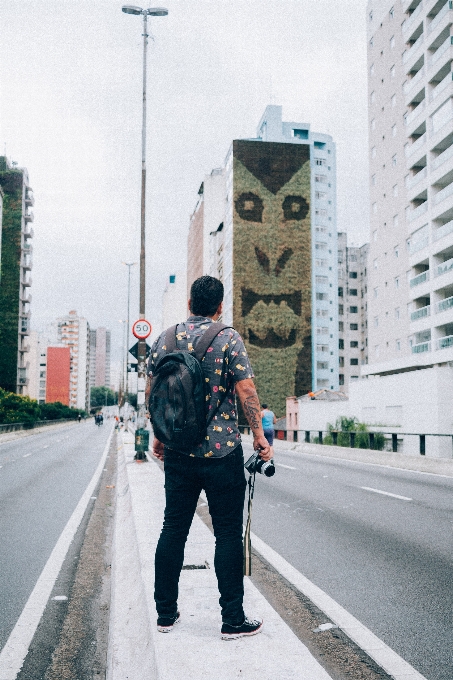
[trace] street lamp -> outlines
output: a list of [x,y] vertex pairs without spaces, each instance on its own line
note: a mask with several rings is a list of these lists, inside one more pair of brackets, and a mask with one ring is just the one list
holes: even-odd
[[[130,285],[131,267],[137,264],[136,262],[123,262],[121,263],[128,267],[128,284],[127,307],[127,328],[126,343],[128,344],[130,332]],[[128,392],[128,376],[126,373],[126,377],[125,394],[127,398]],[[126,348],[126,360],[127,358],[127,346]]]
[[[145,319],[145,203],[146,181],[146,95],[147,49],[148,42],[147,23],[148,16],[166,16],[168,12],[167,8],[158,7],[145,9],[132,5],[122,5],[122,11],[127,14],[138,15],[143,15],[143,83],[142,118],[142,164],[141,187],[141,232],[140,255],[140,282],[139,305],[139,319]],[[137,405],[139,418],[137,424],[140,429],[144,426],[145,410],[146,359],[146,339],[138,340],[138,349],[137,353],[138,363],[138,382]]]

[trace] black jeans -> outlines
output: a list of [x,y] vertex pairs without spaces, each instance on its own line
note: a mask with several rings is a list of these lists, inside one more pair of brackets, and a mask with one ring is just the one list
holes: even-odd
[[201,490],[205,490],[213,525],[216,542],[214,565],[218,582],[223,622],[239,626],[244,619],[243,602],[243,553],[242,534],[244,501],[246,485],[243,463],[243,450],[240,444],[232,453],[222,458],[203,458],[193,457],[166,449],[164,459],[166,504],[163,527],[156,550],[155,561],[155,599],[158,616],[171,617],[177,613],[178,584],[184,557],[184,548]]

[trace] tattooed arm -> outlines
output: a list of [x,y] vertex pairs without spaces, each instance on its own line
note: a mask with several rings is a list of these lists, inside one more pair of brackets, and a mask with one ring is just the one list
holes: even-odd
[[261,422],[261,411],[258,396],[252,379],[245,379],[236,382],[235,386],[236,392],[247,420],[252,430],[254,439],[253,445],[255,450],[260,450],[260,455],[263,460],[269,460],[272,456],[272,450],[264,435]]

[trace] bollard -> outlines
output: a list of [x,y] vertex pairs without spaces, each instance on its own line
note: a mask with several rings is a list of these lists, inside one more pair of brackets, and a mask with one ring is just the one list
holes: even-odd
[[426,450],[425,447],[425,439],[426,435],[419,435],[420,439],[420,455],[425,455]]
[[370,449],[374,449],[375,447],[375,434],[374,432],[370,432],[369,435],[369,443]]
[[333,443],[333,445],[337,445],[338,433],[337,431],[332,431]]
[[142,428],[140,428],[135,431],[135,449],[136,453],[134,457],[136,461],[137,460],[147,461],[145,452],[149,451],[149,431]]
[[392,433],[392,450],[393,452],[397,452],[398,448],[397,435],[396,433]]
[[306,443],[310,443],[310,431],[305,431],[305,441]]
[[355,444],[355,437],[356,433],[354,432],[350,432],[350,447],[353,448],[354,448]]

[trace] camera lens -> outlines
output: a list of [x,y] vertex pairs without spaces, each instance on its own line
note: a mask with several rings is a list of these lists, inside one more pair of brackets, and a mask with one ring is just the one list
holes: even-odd
[[257,463],[257,471],[263,474],[267,477],[272,477],[275,473],[275,467],[272,459],[269,461],[261,461],[261,463]]

